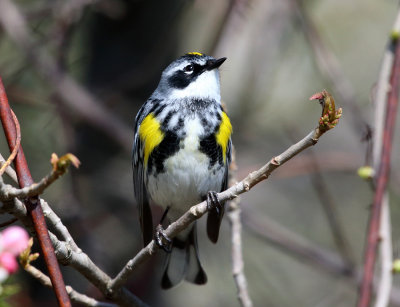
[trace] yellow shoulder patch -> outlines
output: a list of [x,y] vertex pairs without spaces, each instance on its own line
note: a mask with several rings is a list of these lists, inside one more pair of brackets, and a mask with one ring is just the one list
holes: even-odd
[[228,144],[232,131],[232,126],[230,121],[229,118],[225,112],[222,112],[222,118],[220,126],[218,131],[216,135],[216,140],[218,144],[222,147],[223,157],[224,163],[226,163],[226,153]]
[[189,55],[195,55],[201,56],[205,55],[199,52],[190,52],[186,54]]
[[164,133],[160,130],[160,122],[155,118],[153,113],[151,113],[145,117],[140,125],[139,132],[139,136],[144,145],[144,164],[146,168],[148,161],[150,155],[156,146],[158,146],[162,141],[164,137]]

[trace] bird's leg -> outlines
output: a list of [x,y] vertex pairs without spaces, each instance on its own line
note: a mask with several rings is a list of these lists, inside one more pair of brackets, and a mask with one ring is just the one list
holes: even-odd
[[207,201],[207,207],[209,211],[213,210],[214,209],[218,216],[222,211],[222,205],[219,200],[217,194],[217,192],[213,191],[209,191],[207,194],[207,198],[206,203]]
[[155,237],[155,241],[158,247],[162,248],[165,252],[170,253],[171,253],[172,249],[172,241],[165,233],[165,231],[162,225],[163,222],[168,212],[170,207],[167,207],[163,214],[161,219],[156,229]]

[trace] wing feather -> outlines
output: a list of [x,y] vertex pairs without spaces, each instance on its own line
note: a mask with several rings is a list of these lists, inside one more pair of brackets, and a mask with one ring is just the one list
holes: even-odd
[[[222,209],[218,214],[216,210],[212,210],[208,213],[207,222],[207,233],[210,240],[214,243],[216,243],[218,239],[220,227],[224,213],[225,209],[225,204],[222,204]],[[221,187],[221,191],[227,190],[228,184],[229,166],[231,162],[232,158],[232,143],[230,137],[227,144],[226,153],[226,162],[224,168],[224,177]]]
[[134,195],[138,208],[140,225],[143,238],[143,242],[145,246],[153,239],[153,224],[152,217],[147,190],[145,184],[145,170],[143,162],[144,158],[144,145],[139,136],[139,127],[144,118],[148,115],[154,104],[158,101],[156,100],[149,99],[142,107],[139,111],[135,120],[134,138],[132,156],[133,179],[134,189]]

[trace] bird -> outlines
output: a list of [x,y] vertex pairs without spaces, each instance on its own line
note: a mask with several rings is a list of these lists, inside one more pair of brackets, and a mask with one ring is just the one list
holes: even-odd
[[[224,212],[224,204],[218,200],[217,193],[227,189],[229,166],[232,158],[232,126],[230,120],[221,103],[219,68],[227,58],[215,58],[199,52],[189,52],[175,60],[163,71],[158,85],[150,97],[139,110],[135,118],[133,149],[132,159],[134,192],[139,214],[140,225],[144,247],[156,237],[156,244],[163,248],[167,253],[161,285],[164,290],[174,287],[184,279],[189,282],[200,285],[207,283],[207,276],[200,262],[197,238],[196,221],[171,240],[163,233],[162,223],[166,217],[172,223],[183,215],[190,207],[206,199],[208,208],[207,233],[210,240],[215,244],[218,239],[221,222]],[[150,201],[165,210],[154,236]]]

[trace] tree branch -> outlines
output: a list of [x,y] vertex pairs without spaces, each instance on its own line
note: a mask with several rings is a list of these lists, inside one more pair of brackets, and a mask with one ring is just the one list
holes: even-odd
[[[70,234],[67,228],[44,199],[40,198],[42,209],[45,217],[52,225],[62,238],[65,241],[69,244],[74,251],[79,252],[82,250],[76,245],[74,240]],[[15,183],[18,183],[18,181],[16,173],[12,167],[9,166],[6,168],[6,172]],[[4,197],[1,191],[1,188],[4,184],[0,177],[0,198]],[[0,164],[4,164],[4,159],[0,153]],[[54,173],[54,167],[52,171]]]
[[382,148],[382,152],[379,164],[378,172],[376,178],[376,189],[369,223],[367,239],[364,258],[364,270],[362,284],[360,290],[358,304],[359,307],[365,307],[370,305],[372,296],[372,288],[375,262],[376,262],[377,247],[380,239],[379,235],[380,223],[382,208],[382,202],[385,196],[387,184],[389,178],[391,153],[395,122],[396,122],[397,110],[400,86],[400,49],[398,39],[400,32],[398,28],[392,32],[391,41],[391,47],[395,55],[390,80],[391,88],[388,95],[386,110],[386,118],[383,135]]
[[[16,156],[18,152],[20,145],[21,139],[21,135],[20,126],[17,118],[14,112],[11,109],[11,114],[13,119],[16,131],[16,137],[14,149],[12,151],[8,159],[3,163],[2,164],[0,170],[0,176],[2,176],[8,167],[12,163]],[[1,79],[0,81],[1,83]]]
[[367,124],[357,103],[357,96],[356,96],[349,80],[344,73],[339,61],[333,52],[325,44],[320,34],[316,25],[307,13],[302,0],[289,0],[299,20],[304,32],[305,36],[309,43],[314,54],[313,59],[315,62],[325,80],[330,83],[335,94],[344,106],[351,108],[350,115],[353,115],[351,123],[352,123],[356,132],[361,131]]
[[[50,239],[58,261],[64,265],[68,265],[72,267],[80,273],[90,282],[102,292],[104,296],[109,298],[115,302],[122,306],[147,306],[146,304],[126,289],[122,288],[117,291],[110,292],[107,286],[111,279],[110,277],[97,266],[93,262],[88,255],[83,252],[78,247],[74,248],[74,244],[69,241],[60,241],[54,233],[49,232]],[[35,234],[31,221],[27,216],[27,210],[21,201],[15,198],[11,201],[3,202],[2,210],[17,217],[31,233]],[[59,231],[65,231],[60,219],[51,211],[50,216],[53,216],[48,220],[52,223],[56,222],[57,224],[51,226],[57,227]],[[45,203],[43,207],[44,212],[49,210]],[[64,234],[68,239],[68,234],[64,233]]]
[[[61,176],[66,173],[69,163],[71,163],[68,156],[72,156],[76,159],[73,155],[67,154],[59,159],[53,163],[53,168],[51,172],[37,183],[33,183],[28,186],[19,189],[7,184],[2,183],[0,187],[1,192],[0,195],[0,200],[5,201],[10,200],[14,198],[18,198],[22,199],[31,197],[39,195],[43,193],[45,189],[58,179]],[[57,164],[64,164],[61,166],[57,167],[56,163]],[[80,161],[74,166],[78,167]]]
[[[66,290],[69,296],[73,302],[92,307],[116,307],[117,305],[111,303],[101,302],[94,299],[76,291],[72,287],[67,285]],[[32,265],[28,265],[23,269],[36,279],[40,281],[44,286],[52,288],[52,284],[50,278]]]
[[[11,166],[7,166],[5,169],[5,173],[16,183],[18,183],[18,179],[16,174],[14,170]],[[6,162],[6,161],[0,152],[0,165],[4,165]]]
[[63,241],[64,241],[71,247],[72,251],[79,253],[83,251],[77,246],[77,245],[69,232],[67,228],[62,222],[60,218],[59,218],[48,204],[46,201],[41,198],[40,199],[40,200],[43,212],[46,218],[52,225],[61,237]]
[[[66,265],[70,265],[83,275],[105,295],[124,306],[147,306],[126,289],[122,289],[113,293],[109,293],[106,285],[112,279],[96,266],[87,255],[78,247],[67,229],[60,219],[51,208],[45,200],[39,198],[43,211],[44,215],[58,233],[60,234],[64,241],[60,241],[55,235],[49,232],[51,242],[55,249],[55,253],[59,261]],[[17,217],[32,234],[36,235],[31,221],[27,216],[27,210],[20,200],[14,198],[10,200],[3,200],[3,206],[1,210]],[[7,167],[6,172],[13,180],[17,182],[17,177],[15,172],[11,167]],[[0,163],[5,160],[0,154]],[[0,176],[0,187],[4,184]],[[0,190],[1,195],[2,190]]]
[[247,282],[246,278],[244,274],[244,268],[242,240],[242,235],[241,214],[241,210],[239,204],[239,197],[238,197],[229,203],[228,212],[228,217],[231,225],[232,257],[232,268],[234,280],[236,285],[238,298],[241,306],[245,307],[249,307],[254,306],[249,295],[247,286]]
[[[252,307],[253,304],[248,292],[247,281],[244,271],[243,251],[242,240],[242,226],[241,219],[240,198],[239,196],[228,203],[228,216],[231,227],[231,239],[232,249],[231,253],[232,261],[232,271],[237,290],[237,294],[239,302],[243,307]],[[237,170],[236,159],[236,153],[233,147],[232,160],[230,167],[230,186],[236,183],[235,174]]]
[[[53,247],[50,241],[46,224],[40,204],[38,205],[39,200],[37,196],[33,196],[25,200],[25,205],[32,220],[45,261],[53,284],[56,297],[60,306],[71,306],[70,301],[65,289],[65,285],[63,279],[57,260],[55,256]],[[4,132],[5,133],[10,150],[12,153],[16,146],[17,132],[17,128],[14,122],[12,114],[1,78],[0,79],[0,115]],[[23,188],[32,184],[33,182],[22,148],[22,146],[20,146],[14,161],[20,187]],[[2,5],[2,0],[0,2],[0,12]]]
[[[388,93],[390,89],[390,77],[394,59],[394,55],[393,42],[391,41],[386,48],[383,58],[377,86],[376,95],[374,101],[374,116],[373,153],[373,164],[374,174],[378,173],[381,160],[383,137],[386,115],[386,108]],[[381,217],[379,234],[380,239],[381,269],[376,298],[375,307],[384,307],[388,305],[393,281],[392,272],[393,255],[391,229],[391,223],[389,201],[389,196],[387,191],[385,191],[382,202]],[[400,32],[400,11],[399,9],[393,28],[393,33]]]

